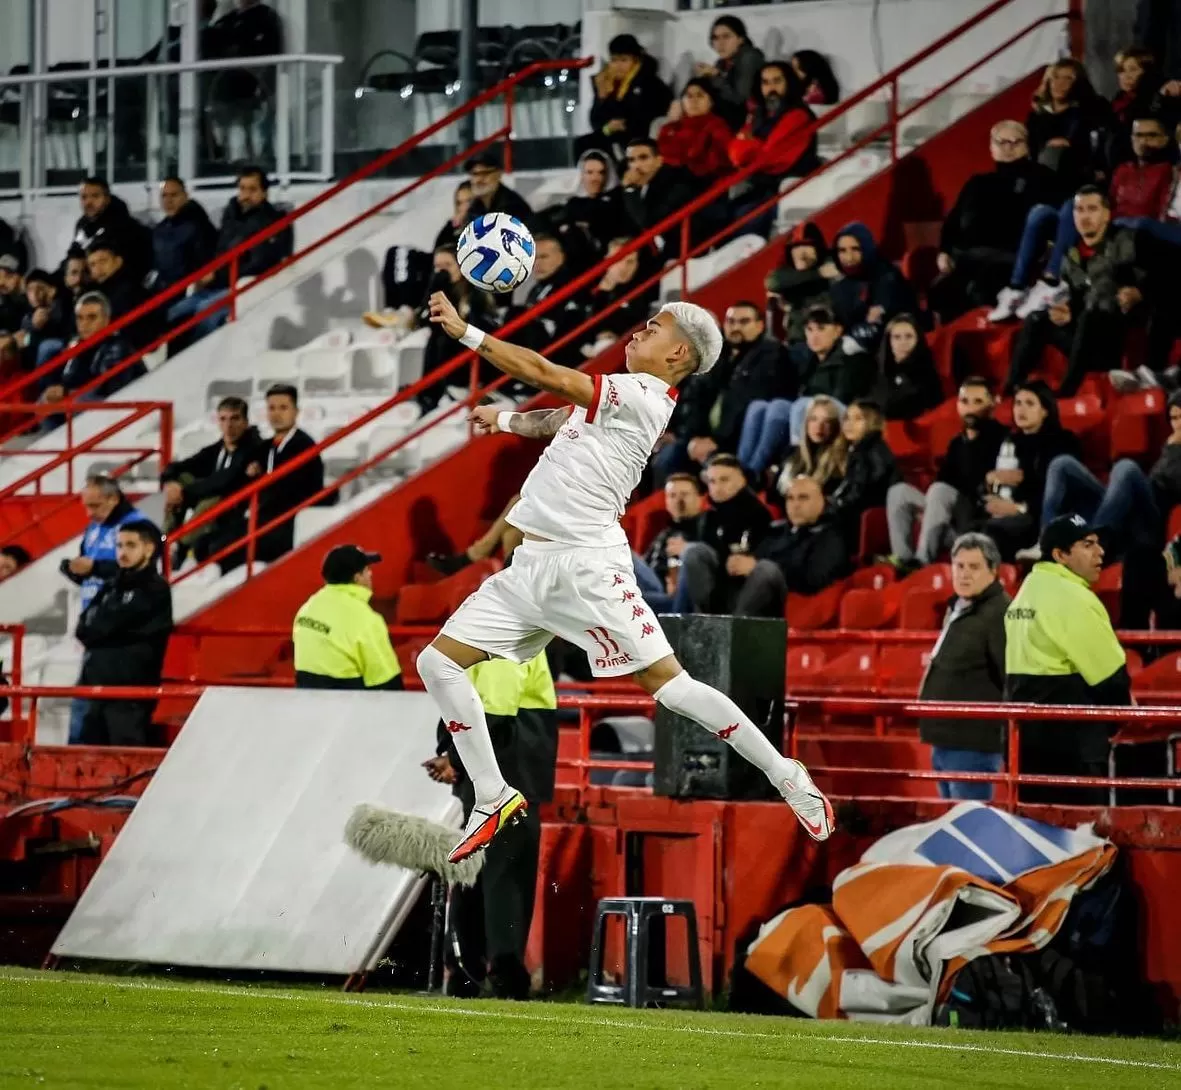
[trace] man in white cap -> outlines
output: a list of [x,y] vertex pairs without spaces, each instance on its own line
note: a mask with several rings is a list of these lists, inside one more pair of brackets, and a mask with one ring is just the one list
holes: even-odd
[[667,304],[625,345],[626,373],[595,376],[554,364],[534,352],[500,341],[467,324],[442,292],[430,298],[431,321],[506,374],[570,402],[567,407],[521,414],[477,407],[470,416],[482,431],[554,438],[527,479],[507,520],[525,535],[509,566],[486,581],[461,605],[417,662],[418,672],[437,703],[475,790],[475,805],[450,859],[455,862],[480,850],[528,806],[522,793],[506,783],[498,767],[480,698],[464,670],[490,657],[500,657],[524,664],[536,656],[555,634],[584,650],[597,677],[630,676],[661,705],[707,728],[765,773],[813,839],[826,840],[835,825],[831,807],[800,763],[784,757],[728,696],[690,677],[680,666],[656,618],[645,605],[635,581],[630,548],[619,520],[658,440],[668,426],[680,381],[713,368],[723,344],[716,317],[701,307],[684,301]]

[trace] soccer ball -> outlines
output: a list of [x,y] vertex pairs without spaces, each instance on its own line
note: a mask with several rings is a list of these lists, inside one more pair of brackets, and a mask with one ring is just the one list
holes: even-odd
[[475,287],[494,293],[509,293],[531,276],[535,254],[535,243],[529,229],[518,219],[505,213],[490,213],[478,217],[465,227],[458,240],[457,257],[462,275]]

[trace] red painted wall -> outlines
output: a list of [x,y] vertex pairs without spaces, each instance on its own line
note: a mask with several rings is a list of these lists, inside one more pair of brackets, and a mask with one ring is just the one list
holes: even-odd
[[[409,575],[412,563],[431,551],[465,547],[517,489],[539,453],[537,445],[512,437],[496,437],[469,444],[395,490],[310,547],[286,557],[227,598],[206,610],[193,622],[222,628],[244,623],[286,626],[302,600],[318,586],[320,558],[328,548],[350,540],[380,550],[386,560],[377,568],[377,598],[393,597]],[[871,179],[815,217],[828,238],[849,220],[860,219],[882,240],[886,252],[897,259],[904,252],[912,226],[942,219],[968,175],[988,167],[988,132],[994,122],[1005,117],[1025,118],[1036,78],[1032,76],[905,157],[892,172]],[[205,641],[197,657],[192,646],[177,639],[168,664],[170,676],[183,665],[197,667],[203,677],[214,678],[269,670],[278,648],[273,641],[227,640]],[[736,297],[762,298],[764,275],[782,260],[783,240],[776,240],[750,259],[697,292],[693,298],[720,313]],[[590,366],[595,371],[617,370],[621,362],[621,345],[597,358]]]

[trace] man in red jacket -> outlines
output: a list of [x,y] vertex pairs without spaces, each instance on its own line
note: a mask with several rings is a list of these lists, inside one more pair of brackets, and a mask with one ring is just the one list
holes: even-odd
[[1117,166],[1112,179],[1110,195],[1113,207],[1113,219],[1141,217],[1157,221],[1163,220],[1175,183],[1176,168],[1168,132],[1162,120],[1156,117],[1137,118],[1132,125],[1132,143],[1135,159]]

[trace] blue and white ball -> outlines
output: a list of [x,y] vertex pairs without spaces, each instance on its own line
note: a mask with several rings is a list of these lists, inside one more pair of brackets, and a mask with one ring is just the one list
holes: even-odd
[[494,293],[508,293],[526,281],[532,273],[535,256],[535,243],[529,229],[518,219],[505,213],[490,213],[478,217],[465,227],[458,240],[457,257],[462,275],[475,287]]

